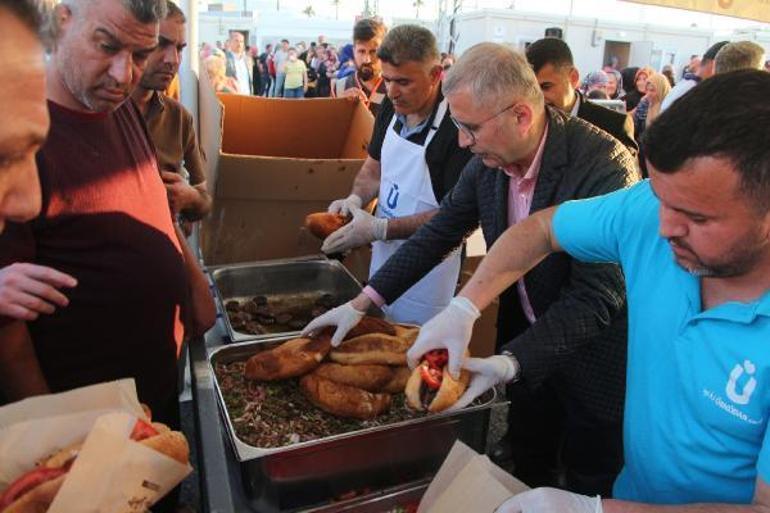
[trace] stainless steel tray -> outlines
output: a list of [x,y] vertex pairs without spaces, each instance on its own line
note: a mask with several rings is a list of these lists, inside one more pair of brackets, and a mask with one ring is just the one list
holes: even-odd
[[270,297],[299,296],[310,293],[332,294],[341,302],[348,301],[360,293],[362,287],[349,271],[340,262],[320,256],[305,257],[235,264],[207,267],[214,284],[219,311],[223,318],[230,341],[237,342],[257,340],[263,341],[272,340],[285,336],[297,336],[300,331],[288,331],[258,335],[237,331],[233,327],[224,305],[231,299],[261,295]]
[[[209,359],[218,401],[234,454],[239,462],[245,491],[255,509],[260,512],[279,513],[301,510],[326,503],[333,498],[350,491],[366,493],[429,478],[437,471],[454,442],[459,439],[479,452],[484,453],[491,407],[505,403],[498,400],[495,392],[491,391],[482,404],[469,407],[457,412],[436,414],[387,425],[369,428],[278,448],[262,448],[251,446],[238,438],[225,404],[214,370],[216,363],[241,360],[265,348],[259,341],[230,345],[210,351]],[[286,340],[292,337],[284,337],[273,342]]]

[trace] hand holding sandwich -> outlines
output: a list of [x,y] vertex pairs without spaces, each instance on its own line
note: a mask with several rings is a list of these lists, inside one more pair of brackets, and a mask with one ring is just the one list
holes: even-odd
[[414,369],[425,354],[432,350],[439,349],[447,349],[449,356],[447,369],[453,378],[459,379],[464,355],[470,341],[473,325],[480,315],[479,311],[469,299],[461,296],[454,297],[448,306],[423,326],[415,343],[407,353],[407,361],[410,368]]
[[350,212],[352,216],[352,220],[347,224],[333,233],[325,239],[321,249],[324,253],[329,254],[341,253],[370,243],[376,240],[386,240],[388,219],[376,217],[359,208],[351,208]]
[[486,358],[466,358],[462,367],[471,373],[471,379],[467,389],[460,399],[449,408],[448,411],[453,411],[461,409],[473,402],[476,398],[491,388],[498,384],[502,384],[512,380],[519,373],[518,365],[512,358],[502,355],[496,355]]

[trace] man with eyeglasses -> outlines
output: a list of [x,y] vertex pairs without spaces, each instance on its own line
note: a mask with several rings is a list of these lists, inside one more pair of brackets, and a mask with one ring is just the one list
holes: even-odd
[[[537,79],[523,56],[501,45],[484,42],[469,49],[446,74],[442,87],[459,134],[459,144],[475,153],[452,191],[445,197],[437,214],[402,246],[370,280],[365,293],[314,322],[312,328],[337,324],[337,336],[342,336],[357,322],[334,311],[365,311],[375,296],[391,303],[458,246],[480,224],[489,248],[507,229],[533,213],[569,200],[587,198],[628,186],[638,180],[634,158],[619,141],[590,124],[545,105]],[[564,254],[549,256],[500,296],[498,327],[498,351],[511,357],[494,360],[515,383],[508,389],[512,401],[508,435],[515,474],[530,486],[560,486],[586,494],[608,494],[622,465],[622,417],[625,382],[626,334],[626,307],[622,273],[616,265],[583,264]],[[455,297],[445,311],[424,325],[408,356],[411,367],[432,347],[430,341],[465,341],[469,324],[481,314],[469,300]],[[458,375],[461,361],[450,348],[449,372]]]
[[[459,147],[456,128],[449,119],[447,103],[441,93],[441,69],[435,36],[428,30],[417,25],[401,25],[387,33],[377,51],[387,95],[377,115],[368,151],[369,155],[358,174],[348,197],[334,201],[329,207],[330,212],[353,216],[351,222],[328,237],[321,248],[327,254],[339,253],[372,243],[372,258],[369,275],[374,274],[403,243],[409,237],[438,211],[439,203],[456,183],[462,170],[471,157],[471,152]],[[448,305],[456,287],[460,268],[460,249],[452,253],[423,279],[415,281],[412,288],[385,308],[387,316],[397,322],[424,323]],[[338,313],[350,322],[357,323],[363,313],[348,308]],[[376,214],[370,214],[362,209],[375,198],[379,199]],[[343,322],[335,316],[334,325]],[[335,338],[332,342],[337,344],[342,338]]]

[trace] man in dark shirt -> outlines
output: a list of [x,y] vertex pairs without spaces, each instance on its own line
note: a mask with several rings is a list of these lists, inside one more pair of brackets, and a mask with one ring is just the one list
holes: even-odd
[[262,89],[259,91],[255,91],[255,95],[268,96],[268,94],[272,84],[272,77],[269,71],[269,64],[268,62],[271,58],[273,45],[268,43],[265,47],[265,51],[260,54],[258,58],[260,64],[262,75]]
[[[383,67],[383,79],[387,87],[388,97],[377,117],[369,150],[369,155],[356,178],[350,195],[331,204],[328,211],[353,216],[353,221],[324,240],[322,251],[336,254],[374,241],[370,275],[374,273],[400,245],[406,239],[437,212],[440,201],[453,187],[470,156],[470,151],[458,147],[456,127],[452,123],[440,90],[442,73],[435,38],[429,30],[411,25],[403,25],[389,31],[378,51]],[[400,322],[424,322],[448,302],[456,285],[459,269],[459,252],[453,252],[439,270],[419,283],[407,294],[388,308],[388,316]],[[375,198],[379,198],[376,216],[372,216],[361,208]]]
[[635,155],[638,149],[634,136],[633,122],[629,116],[608,109],[590,102],[576,89],[580,79],[579,71],[574,65],[572,53],[568,45],[560,39],[549,37],[534,42],[526,48],[526,56],[535,73],[547,103],[575,117],[583,119],[608,133],[617,139]]
[[68,307],[30,323],[5,321],[0,334],[7,341],[0,348],[0,373],[11,373],[20,385],[20,396],[57,391],[130,376],[136,380],[139,398],[151,407],[154,419],[178,426],[177,378],[176,357],[182,338],[181,310],[187,290],[182,255],[153,150],[139,111],[128,96],[140,78],[147,59],[157,46],[158,23],[166,14],[165,0],[136,0],[129,9],[122,0],[68,0],[55,7],[56,41],[47,69],[47,93],[51,125],[50,137],[37,155],[43,194],[42,214],[31,223],[11,226],[3,236],[0,266],[24,260],[51,266],[73,275],[79,283],[69,294]]
[[[637,180],[633,156],[613,137],[587,123],[546,105],[534,74],[523,56],[499,44],[483,43],[469,48],[447,74],[442,87],[459,131],[459,144],[475,154],[433,217],[425,224],[370,278],[367,287],[356,298],[312,321],[309,330],[336,324],[335,337],[342,338],[358,321],[352,312],[364,312],[373,304],[392,303],[439,263],[480,225],[489,248],[512,226],[523,222],[536,212],[571,199],[586,198],[627,186]],[[499,350],[510,357],[499,359],[519,382],[510,387],[511,411],[508,442],[512,451],[515,475],[531,486],[563,486],[586,493],[607,495],[622,464],[622,420],[626,346],[626,309],[621,270],[617,266],[585,264],[567,257],[545,259],[501,295],[497,326]],[[467,345],[459,349],[454,342],[468,332],[458,323],[481,316],[474,304],[456,297],[442,314],[425,324],[407,356],[411,366],[432,348],[422,343],[426,332],[449,347],[449,371],[456,373]],[[565,467],[566,484],[559,481],[559,466]]]
[[[163,93],[178,72],[183,49],[187,46],[185,32],[186,19],[183,12],[172,2],[168,1],[168,14],[159,27],[159,48],[150,56],[139,85],[131,95],[145,118],[151,139],[155,146],[162,179],[166,185],[170,203],[175,214],[181,214],[188,221],[200,221],[211,209],[211,198],[207,190],[203,161],[196,136],[192,114],[178,102]],[[189,174],[189,181],[184,177]]]
[[382,64],[377,54],[387,30],[382,22],[373,18],[364,18],[355,24],[353,32],[353,55],[356,69],[354,73],[338,80],[332,90],[337,97],[350,97],[359,98],[376,117],[386,96],[387,91],[382,75]]

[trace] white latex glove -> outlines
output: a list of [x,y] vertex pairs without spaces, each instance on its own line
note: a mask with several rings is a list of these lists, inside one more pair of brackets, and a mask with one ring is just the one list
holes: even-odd
[[0,315],[27,321],[35,320],[41,314],[52,314],[57,307],[66,307],[69,303],[69,299],[58,289],[75,287],[78,283],[75,278],[51,268],[28,263],[15,263],[0,269]]
[[455,379],[459,378],[465,351],[470,341],[473,325],[481,313],[468,298],[458,296],[453,298],[448,306],[422,326],[415,342],[407,353],[407,362],[410,368],[415,369],[423,355],[434,349],[447,349],[449,357],[448,364],[448,370]]
[[479,396],[491,388],[498,384],[506,383],[514,378],[519,370],[518,366],[511,358],[501,355],[497,355],[486,358],[466,358],[462,367],[472,373],[471,380],[465,392],[456,403],[451,406],[447,411],[453,411],[461,409],[468,405]]
[[345,216],[349,216],[353,208],[358,209],[362,208],[363,200],[357,194],[350,194],[347,198],[335,200],[329,206],[327,210],[330,213],[334,213],[341,214]]
[[341,253],[364,245],[376,240],[385,240],[387,229],[387,219],[383,218],[378,218],[359,208],[353,208],[351,211],[353,218],[349,223],[334,232],[325,239],[321,248],[324,253],[329,254]]
[[332,337],[331,341],[332,347],[337,347],[342,341],[350,330],[358,324],[365,314],[365,312],[359,311],[352,306],[351,301],[332,309],[314,319],[302,330],[301,335],[306,336],[318,331],[327,326],[335,326],[336,330]]
[[600,496],[590,497],[552,488],[538,488],[519,494],[509,499],[497,508],[496,513],[603,513]]

